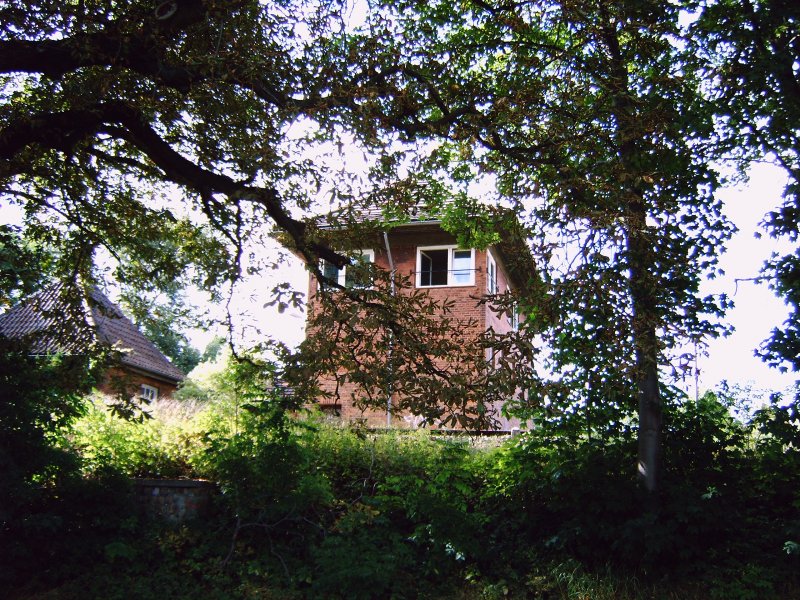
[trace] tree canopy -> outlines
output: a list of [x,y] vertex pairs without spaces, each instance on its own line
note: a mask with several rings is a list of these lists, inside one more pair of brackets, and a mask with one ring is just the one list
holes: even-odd
[[[585,390],[590,389],[598,426],[616,421],[631,410],[634,394],[638,394],[640,433],[640,469],[655,490],[661,420],[660,372],[667,367],[680,376],[682,344],[724,331],[713,318],[724,313],[726,298],[699,297],[700,280],[716,274],[716,256],[733,229],[721,216],[721,203],[713,196],[718,183],[705,143],[713,134],[713,106],[703,94],[695,54],[686,46],[679,7],[657,3],[542,2],[407,3],[388,2],[372,27],[394,27],[384,39],[384,56],[413,62],[426,86],[408,87],[409,105],[425,106],[445,120],[448,115],[465,115],[440,133],[451,141],[443,150],[468,159],[496,176],[499,195],[530,211],[528,222],[538,243],[537,256],[550,289],[548,296],[527,299],[528,330],[544,335],[553,349],[538,393],[565,408],[589,402]],[[417,113],[409,113],[405,130],[417,132]],[[430,102],[431,88],[437,91],[435,104]]]
[[[69,276],[88,273],[100,247],[118,261],[114,276],[125,285],[159,290],[186,279],[212,291],[274,265],[251,250],[273,230],[319,275],[320,257],[340,267],[349,259],[331,248],[329,237],[304,215],[326,193],[335,204],[383,205],[388,219],[426,196],[463,198],[482,175],[494,183],[493,200],[515,208],[532,236],[543,286],[522,301],[528,336],[499,342],[530,358],[534,338],[548,344],[540,372],[524,368],[524,415],[548,403],[566,417],[584,410],[590,434],[638,412],[640,430],[639,469],[649,490],[658,486],[663,376],[679,376],[688,363],[682,347],[725,331],[718,321],[729,301],[698,294],[702,278],[717,276],[716,258],[732,231],[714,194],[720,181],[710,162],[743,142],[747,158],[767,149],[796,172],[795,104],[779,102],[796,86],[796,9],[767,2],[742,5],[720,2],[701,6],[692,31],[685,22],[695,3],[477,0],[458,3],[397,0],[371,3],[363,20],[351,17],[353,6],[336,0],[111,2],[100,0],[64,3],[41,0],[0,6],[0,194],[25,210],[26,238],[58,247],[58,269]],[[415,305],[395,306],[388,284],[370,291],[350,291],[324,315],[346,325],[362,306],[377,317],[369,341],[350,330],[333,350],[317,340],[307,344],[313,355],[346,360],[353,347],[399,339],[428,358],[405,363],[428,368],[429,380],[408,371],[407,383],[415,398],[441,399],[451,378],[436,372],[436,358],[454,351],[445,331],[425,345],[414,335]],[[368,152],[369,182],[357,190],[341,157],[316,157],[311,150],[332,142]],[[775,232],[796,235],[794,196],[770,218]],[[778,289],[794,291],[794,256],[774,263]],[[457,209],[447,218],[471,236],[468,214]],[[767,352],[796,359],[779,334]],[[487,386],[513,391],[513,380],[487,378]],[[274,304],[288,292],[280,286],[264,293]],[[381,391],[387,385],[379,378],[364,385]],[[295,373],[308,374],[295,357]],[[758,104],[767,89],[772,101]]]
[[[306,235],[306,226],[291,215],[292,208],[308,202],[299,192],[297,179],[316,175],[311,166],[294,157],[284,144],[286,127],[342,102],[343,90],[355,86],[354,76],[332,72],[338,68],[324,51],[336,23],[338,5],[320,5],[316,11],[302,2],[269,3],[247,2],[206,3],[195,0],[161,2],[6,3],[0,10],[3,87],[0,120],[0,175],[4,197],[25,207],[28,218],[46,210],[52,220],[35,222],[41,236],[57,237],[74,252],[74,263],[86,267],[92,247],[103,246],[117,257],[136,256],[139,276],[180,274],[190,262],[207,288],[239,276],[244,242],[260,222],[274,223],[291,236],[300,252],[312,258],[321,255],[341,264],[342,259]],[[168,195],[179,193],[187,209],[179,215],[169,208]]]
[[[742,171],[753,160],[772,159],[782,166],[789,178],[781,207],[764,207],[768,212],[764,222],[772,236],[786,238],[796,245],[800,228],[800,131],[797,125],[800,120],[800,7],[792,1],[754,0],[735,2],[721,0],[701,2],[702,10],[693,28],[693,43],[699,54],[707,58],[706,76],[709,82],[710,93],[716,103],[721,150],[737,160]],[[800,258],[796,253],[783,256],[772,256],[765,268],[765,278],[790,307],[789,319],[782,326],[773,330],[771,338],[763,346],[761,355],[770,364],[785,370],[800,371]]]

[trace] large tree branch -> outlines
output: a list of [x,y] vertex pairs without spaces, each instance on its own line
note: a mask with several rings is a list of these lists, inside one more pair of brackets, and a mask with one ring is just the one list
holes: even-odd
[[261,205],[272,220],[292,238],[297,248],[309,264],[314,264],[317,258],[324,258],[340,267],[347,263],[347,259],[322,244],[306,239],[306,224],[288,215],[282,205],[279,193],[275,189],[250,186],[225,175],[213,172],[184,157],[168,143],[145,121],[137,110],[122,102],[99,103],[90,109],[38,114],[26,120],[19,119],[0,133],[0,159],[13,165],[10,169],[0,163],[0,175],[15,174],[13,158],[27,146],[36,145],[69,153],[80,142],[101,134],[105,134],[125,141],[147,157],[164,175],[166,179],[197,192],[205,199],[215,194],[223,194],[234,202],[249,201]]
[[111,22],[102,31],[93,33],[79,33],[62,39],[26,40],[0,40],[0,73],[40,73],[55,79],[82,68],[97,66],[128,69],[165,86],[185,92],[195,85],[213,79],[248,89],[265,101],[283,108],[288,101],[286,96],[262,79],[243,79],[231,72],[221,75],[212,73],[202,66],[176,63],[166,58],[167,43],[178,34],[203,21],[207,16],[208,7],[200,0],[174,0],[177,7],[173,14],[166,19],[153,18],[134,31],[127,30],[122,19]]

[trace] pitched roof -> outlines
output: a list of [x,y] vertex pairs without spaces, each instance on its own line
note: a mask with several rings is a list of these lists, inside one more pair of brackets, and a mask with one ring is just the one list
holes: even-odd
[[145,337],[120,309],[95,287],[88,288],[83,294],[77,285],[56,284],[36,293],[0,316],[0,336],[12,339],[27,339],[31,345],[32,352],[39,354],[62,352],[74,354],[87,351],[94,342],[112,347],[121,353],[120,363],[124,367],[174,384],[184,379],[184,374],[167,359],[150,340]]

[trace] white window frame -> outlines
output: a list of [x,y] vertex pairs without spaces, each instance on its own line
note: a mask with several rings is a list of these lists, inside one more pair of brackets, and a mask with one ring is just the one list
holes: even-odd
[[[468,248],[461,248],[456,245],[441,245],[437,246],[421,246],[417,247],[416,258],[416,287],[425,289],[430,288],[457,287],[469,287],[475,285],[475,250]],[[447,261],[448,266],[447,275],[447,283],[439,285],[422,285],[422,270],[421,259],[424,251],[448,250]],[[456,251],[470,252],[470,267],[468,268],[469,282],[456,283],[454,280],[453,270],[453,258]]]
[[151,385],[145,384],[140,384],[139,397],[147,402],[151,402],[157,400],[159,395],[159,391],[157,387]]
[[[353,257],[360,257],[367,256],[369,264],[374,264],[375,260],[375,253],[373,249],[364,249],[356,251],[344,253],[348,255],[352,254]],[[337,282],[341,287],[346,287],[346,274],[347,264],[345,266],[337,270]],[[326,261],[323,258],[320,262],[320,271],[324,274],[324,269]],[[322,280],[319,285],[323,285]]]
[[488,249],[486,254],[487,258],[487,293],[492,294],[497,294],[499,290],[497,263],[492,254]]
[[[510,326],[513,331],[518,331],[520,322],[519,317],[519,307],[518,302],[515,301],[512,305],[510,312],[508,314],[508,322]],[[506,288],[509,294],[512,293],[510,286]]]
[[509,323],[513,331],[518,331],[520,323],[519,314],[519,305],[515,302],[511,310],[511,314],[509,316]]

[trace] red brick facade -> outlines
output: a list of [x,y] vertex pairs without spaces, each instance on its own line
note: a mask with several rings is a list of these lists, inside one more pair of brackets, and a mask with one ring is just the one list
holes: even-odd
[[[394,228],[387,234],[396,273],[402,277],[407,277],[414,287],[424,287],[428,295],[438,302],[446,300],[452,303],[452,317],[465,320],[470,319],[475,322],[474,331],[476,337],[490,328],[499,334],[506,333],[513,328],[508,316],[496,314],[488,304],[479,302],[488,292],[489,261],[494,261],[496,276],[496,292],[501,293],[513,288],[500,249],[472,250],[473,259],[469,284],[452,282],[441,287],[420,286],[420,248],[433,247],[456,247],[456,241],[453,236],[442,230],[438,223],[412,223]],[[371,427],[417,427],[421,419],[409,414],[387,416],[387,411],[373,410],[362,411],[348,400],[357,387],[351,383],[340,384],[336,398],[321,399],[319,403],[324,411],[348,421],[363,420]],[[375,236],[372,246],[361,249],[373,251],[375,266],[390,271],[389,255],[383,236]],[[508,430],[519,425],[500,416],[500,406],[493,406],[500,429]],[[311,276],[309,286],[309,312],[313,313],[318,285],[316,280]],[[321,387],[332,394],[334,385],[332,381],[322,381]]]
[[104,394],[111,396],[117,395],[121,391],[125,392],[125,397],[135,397],[139,396],[142,385],[146,385],[156,389],[158,398],[170,398],[177,388],[175,383],[157,379],[147,375],[138,373],[119,367],[112,367],[106,371],[102,382],[98,387],[98,391]]

